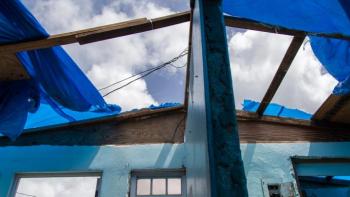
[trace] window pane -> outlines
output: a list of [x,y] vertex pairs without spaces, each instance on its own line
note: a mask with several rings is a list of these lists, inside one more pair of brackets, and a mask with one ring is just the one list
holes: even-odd
[[165,195],[166,193],[166,179],[153,179],[152,190],[152,194],[157,195]]
[[39,177],[35,178],[20,178],[18,187],[14,197],[32,196],[43,197],[53,196],[66,197],[78,196],[91,197],[95,197],[95,195],[98,177],[48,177],[42,178]]
[[168,194],[173,195],[180,195],[181,193],[181,178],[169,178],[168,181]]
[[150,189],[151,180],[149,179],[138,179],[137,182],[137,195],[150,195],[151,193],[151,187]]

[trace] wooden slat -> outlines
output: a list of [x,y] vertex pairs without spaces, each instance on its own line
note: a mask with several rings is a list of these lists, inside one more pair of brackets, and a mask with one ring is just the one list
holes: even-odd
[[283,124],[285,125],[304,126],[309,127],[313,126],[312,122],[307,120],[303,120],[290,118],[281,117],[273,116],[259,116],[255,113],[253,112],[249,112],[240,110],[236,110],[236,115],[238,120],[244,120],[257,121],[269,123]]
[[342,97],[340,96],[335,95],[331,94],[322,104],[314,114],[312,118],[314,120],[320,121],[322,120],[326,120],[330,118],[328,117],[333,115],[332,108],[334,108],[334,106],[338,105]]
[[237,110],[237,117],[240,135],[240,141],[244,143],[282,143],[305,142],[329,142],[350,141],[350,124],[324,124],[322,125],[316,124],[312,121],[270,116],[264,116],[260,117],[255,113]]
[[241,143],[286,143],[309,142],[350,142],[350,129],[348,128],[340,129],[325,127],[302,126],[296,125],[286,124],[282,124],[270,122],[255,120],[242,120],[238,119],[238,126],[240,138]]
[[97,31],[78,34],[76,37],[80,45],[81,44],[85,44],[104,40],[122,36],[138,33],[161,28],[178,24],[190,21],[190,12],[183,12],[181,13],[175,14],[163,17],[151,19],[146,22],[136,25],[128,26],[124,28],[107,28],[101,29]]
[[[69,125],[47,128],[37,129],[37,131],[25,132],[14,142],[5,137],[0,137],[0,146],[11,146],[52,145],[112,145],[154,143],[183,143],[184,139],[185,121],[186,113],[183,107],[176,107],[176,108],[153,110],[146,110],[135,112],[128,112],[115,117],[77,123]],[[254,113],[237,110],[237,117],[239,130],[239,134],[241,143],[285,143],[308,142],[327,142],[350,141],[350,128],[339,128],[319,126],[312,125],[310,121],[290,119],[286,118],[268,116],[264,116],[260,118]]]
[[271,101],[281,83],[287,72],[297,53],[304,40],[305,36],[301,37],[299,37],[295,36],[292,41],[274,77],[272,81],[257,110],[257,114],[261,116],[264,112],[268,105]]
[[312,35],[321,37],[334,38],[349,40],[350,40],[350,37],[339,34],[330,34],[322,33],[308,32],[294,29],[290,29],[278,26],[260,22],[252,20],[241,18],[230,16],[225,16],[225,22],[226,26],[238,28],[247,29],[258,31],[273,33],[286,35],[302,37],[303,36]]
[[[44,39],[28,41],[12,44],[0,45],[0,53],[9,52],[13,53],[21,51],[52,47],[54,46],[70,44],[78,42],[77,36],[79,37],[80,43],[83,44],[121,36],[130,35],[128,34],[138,33],[177,24],[191,20],[190,19],[190,11],[153,19],[149,20],[145,18],[136,19],[124,22],[101,26],[65,33],[54,35]],[[229,16],[225,16],[225,22],[227,26],[254,30],[259,31],[295,36],[316,35],[315,33],[289,29],[272,25],[261,23],[256,21],[250,20]],[[337,34],[317,34],[317,36],[350,40],[350,37]],[[153,29],[151,22],[153,23]]]
[[31,50],[51,47],[59,45],[63,45],[70,44],[78,42],[82,44],[123,36],[131,34],[138,33],[151,30],[165,27],[185,22],[190,20],[190,12],[183,12],[181,13],[173,14],[168,16],[151,19],[142,18],[119,23],[112,24],[70,32],[61,34],[53,35],[45,39],[36,40],[32,41],[28,41],[12,44],[0,45],[0,53],[10,52],[13,53],[21,51]]
[[3,54],[0,54],[0,81],[17,80],[29,79],[29,76],[24,68],[17,58],[15,54],[7,53]]
[[138,24],[147,22],[147,18],[141,18],[143,19],[138,19],[125,22],[117,23],[109,25],[102,26],[76,31],[65,33],[53,35],[45,39],[21,42],[13,44],[0,45],[0,53],[9,52],[13,53],[16,52],[31,50],[51,47],[61,45],[71,44],[77,42],[76,36],[81,33],[98,31],[96,30],[107,28],[113,28],[111,27],[118,28],[124,27],[127,25],[136,25]]
[[48,145],[112,145],[140,144],[163,143],[183,143],[184,139],[185,112],[183,111],[183,107],[174,107],[174,108],[155,110],[146,110],[135,112],[128,112],[112,118],[107,118],[103,120],[93,121],[89,121],[69,125],[38,129],[39,130],[23,133],[15,142],[6,137],[0,137],[0,146],[15,146]]
[[315,113],[312,118],[316,123],[322,124],[322,122],[326,122],[341,123],[350,124],[350,95],[337,95],[331,94]]

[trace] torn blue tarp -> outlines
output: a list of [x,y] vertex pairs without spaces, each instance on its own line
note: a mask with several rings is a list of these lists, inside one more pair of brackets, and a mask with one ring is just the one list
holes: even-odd
[[[300,119],[305,120],[310,120],[312,116],[312,115],[300,110],[296,109],[291,109],[281,105],[273,103],[270,103],[265,110],[263,115],[274,116],[288,118]],[[244,100],[243,105],[243,110],[245,111],[252,112],[256,112],[260,104],[259,102],[248,100]]]
[[[30,113],[28,116],[27,121],[25,125],[25,129],[31,129],[55,126],[61,125],[74,122],[104,118],[112,117],[120,113],[121,109],[119,106],[113,106],[116,108],[111,112],[95,112],[97,111],[79,112],[60,107],[62,108],[60,109],[67,115],[74,118],[74,121],[70,121],[66,118],[56,112],[49,104],[45,103],[41,103],[40,107],[36,113]],[[158,105],[151,105],[145,109],[156,110],[165,108],[176,107],[182,105],[179,103],[162,103]],[[135,109],[131,111],[138,111],[141,109]]]
[[165,102],[167,103],[162,103],[158,105],[153,105],[153,104],[149,106],[149,109],[156,110],[154,109],[159,109],[172,107],[176,107],[182,105],[179,103],[175,103]]
[[[120,112],[120,107],[107,105],[104,100],[97,90],[80,69],[77,65],[60,46],[44,49],[28,51],[17,53],[18,58],[30,76],[31,80],[0,82],[0,132],[14,140],[22,131],[27,119],[27,114],[36,110],[42,102],[47,103],[56,112],[69,121],[73,121],[76,119],[65,113],[68,109],[83,112],[90,111],[103,112],[115,114]],[[0,0],[0,44],[6,44],[43,38],[50,36],[34,17],[19,0]]]
[[101,118],[105,118],[114,116],[120,113],[121,108],[117,108],[112,112],[93,112],[95,111],[82,112],[74,111],[67,108],[61,107],[61,109],[64,113],[70,117],[74,118],[74,122],[57,113],[49,104],[45,103],[41,103],[40,107],[36,113],[30,113],[25,124],[25,129],[31,129],[47,127],[60,125],[87,120],[91,120]]
[[335,0],[333,1],[327,0],[243,0],[223,0],[223,11],[233,16],[254,20],[264,23],[292,29],[301,30],[314,33],[310,37],[310,42],[315,55],[332,76],[339,81],[333,92],[335,94],[346,94],[350,93],[350,52],[349,41],[343,40],[318,37],[317,34],[323,33],[350,36],[350,0]]

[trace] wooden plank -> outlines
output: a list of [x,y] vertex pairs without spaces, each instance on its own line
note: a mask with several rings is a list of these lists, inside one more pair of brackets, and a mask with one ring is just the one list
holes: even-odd
[[133,34],[147,31],[161,28],[187,22],[190,20],[190,12],[181,12],[183,13],[179,13],[167,16],[151,19],[146,22],[136,25],[129,26],[122,28],[106,28],[98,30],[97,31],[78,34],[76,37],[80,45],[81,44],[86,44],[94,42],[100,41],[117,37]]
[[345,128],[341,129],[326,127],[305,126],[288,124],[282,124],[271,122],[262,121],[256,120],[244,120],[238,119],[238,125],[241,143],[287,143],[310,142],[350,142],[350,128]]
[[146,110],[137,113],[133,112],[124,114],[113,118],[109,118],[102,121],[96,121],[86,122],[82,124],[78,124],[49,128],[44,128],[40,130],[23,133],[16,141],[12,141],[6,137],[0,137],[0,146],[19,146],[44,145],[108,145],[112,144],[116,145],[139,144],[162,143],[183,143],[184,139],[185,114],[182,107],[181,108],[177,108],[157,110]]
[[[138,33],[181,23],[186,22],[190,20],[190,11],[180,13],[158,18],[152,19],[141,18],[124,22],[101,26],[65,33],[53,35],[45,39],[27,41],[11,44],[0,45],[0,53],[9,52],[13,53],[21,51],[31,50],[52,47],[54,46],[70,44],[78,42],[77,36],[81,42],[79,43],[84,44],[96,41],[123,36],[135,33]],[[232,27],[248,29],[259,31],[295,36],[316,35],[322,37],[336,38],[350,40],[350,37],[337,34],[317,34],[312,32],[308,32],[280,27],[259,22],[230,16],[225,16],[225,22],[227,26]],[[96,32],[96,37],[94,34]]]
[[292,29],[287,28],[269,24],[247,19],[230,16],[226,15],[224,19],[225,21],[226,26],[230,27],[246,29],[265,32],[272,33],[281,34],[285,35],[301,37],[309,35],[322,37],[333,38],[348,40],[350,40],[350,36],[347,36],[339,34],[330,34],[322,33],[308,32],[300,30]]
[[17,58],[15,54],[7,53],[3,53],[5,54],[0,54],[0,81],[17,80],[29,79],[29,76],[24,68]]
[[129,26],[141,24],[147,22],[147,18],[140,18],[142,19],[138,19],[125,22],[118,23],[102,26],[76,31],[65,33],[53,35],[45,39],[42,39],[30,41],[26,41],[12,44],[0,45],[0,53],[10,52],[13,53],[23,51],[38,49],[53,47],[54,46],[70,44],[78,42],[76,38],[77,34],[88,32],[92,32],[96,31],[100,29],[109,28],[122,28],[126,26]]
[[305,38],[303,35],[303,37],[299,37],[295,36],[292,41],[275,75],[273,79],[258,108],[256,113],[260,116],[262,116],[269,103],[270,103],[272,99],[280,85],[287,72],[295,57],[297,53]]
[[330,122],[342,123],[349,124],[350,124],[350,101],[349,96],[343,96],[345,97],[343,101],[339,103],[339,108],[335,108],[334,113],[335,114],[331,117],[330,118]]
[[314,114],[312,118],[314,120],[320,121],[322,120],[326,120],[330,118],[331,117],[328,117],[333,115],[332,108],[337,105],[340,101],[342,97],[340,96],[335,95],[331,94],[322,104]]
[[312,118],[313,121],[319,124],[323,124],[321,123],[326,122],[341,123],[350,124],[350,95],[337,95],[331,94],[326,100],[319,108],[315,113]]
[[273,116],[260,116],[255,113],[251,112],[244,111],[240,110],[237,110],[236,113],[237,118],[240,120],[248,120],[265,122],[270,123],[283,124],[287,125],[302,126],[313,126],[313,123],[310,121],[306,120],[302,120],[298,119],[288,118]]
[[[177,108],[157,110],[144,110],[140,112],[134,112],[126,113],[116,117],[65,126],[50,128],[43,128],[39,130],[25,133],[14,142],[4,137],[0,137],[0,146],[20,146],[43,145],[112,145],[155,143],[184,143],[184,134],[186,113],[182,107]],[[350,141],[350,128],[340,128],[315,126],[309,121],[302,121],[276,117],[271,117],[267,116],[260,119],[256,119],[256,113],[237,111],[237,116],[240,139],[241,143],[286,143],[309,142],[343,142]]]
[[53,35],[45,39],[41,39],[37,40],[21,42],[13,44],[0,45],[0,53],[10,52],[13,53],[21,51],[31,50],[51,47],[60,45],[64,45],[79,42],[82,44],[106,39],[111,38],[142,32],[165,27],[172,25],[178,24],[184,22],[189,21],[190,16],[190,12],[182,12],[180,13],[174,14],[162,17],[151,19],[142,18],[119,23],[95,27],[61,34]]

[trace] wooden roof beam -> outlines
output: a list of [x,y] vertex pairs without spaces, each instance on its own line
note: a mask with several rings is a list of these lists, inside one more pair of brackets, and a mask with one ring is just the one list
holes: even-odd
[[258,108],[256,112],[259,116],[262,116],[268,105],[271,101],[273,97],[278,89],[288,70],[294,59],[297,53],[305,38],[305,36],[300,37],[296,36],[295,36],[292,41],[280,65],[273,79]]
[[165,27],[174,25],[189,21],[190,19],[190,12],[188,11],[174,14],[162,17],[151,19],[143,18],[107,25],[70,32],[61,34],[53,35],[45,39],[36,40],[30,41],[26,41],[12,44],[0,45],[0,53],[13,53],[23,51],[46,48],[55,46],[62,45],[70,44],[79,42],[79,44],[85,44],[104,40],[128,35]]
[[350,124],[349,110],[350,108],[350,94],[340,95],[331,94],[319,108],[314,114],[312,118],[313,121],[318,124],[323,124],[324,122],[328,123],[328,122],[340,124],[344,123],[346,124]]
[[276,25],[272,25],[264,23],[257,21],[241,18],[226,15],[224,18],[226,26],[231,27],[246,29],[265,32],[293,36],[301,37],[309,35],[311,36],[315,36],[331,38],[335,38],[339,39],[350,40],[350,36],[347,36],[339,34],[333,34],[321,33],[309,32],[281,27]]

